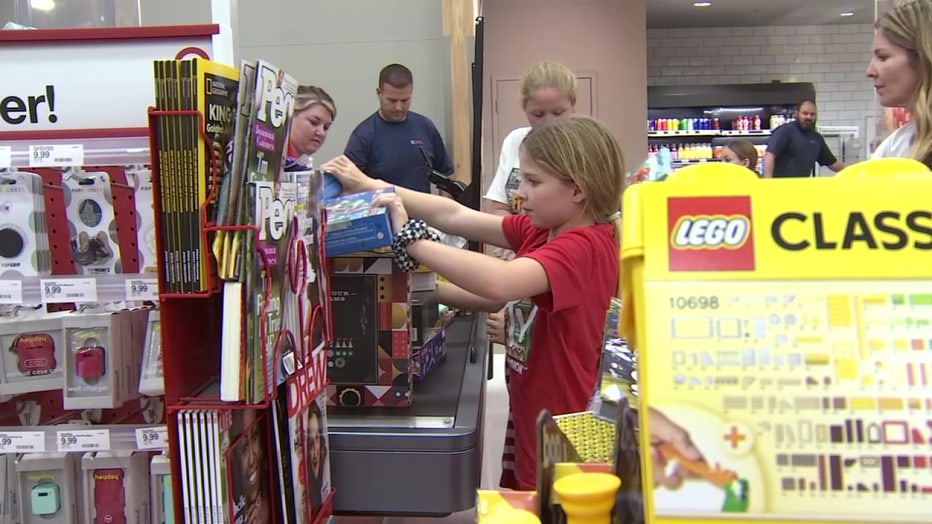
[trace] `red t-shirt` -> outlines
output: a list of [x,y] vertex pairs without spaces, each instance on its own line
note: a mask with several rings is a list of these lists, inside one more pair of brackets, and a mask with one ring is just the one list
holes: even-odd
[[536,450],[536,420],[544,408],[556,415],[585,411],[597,384],[605,320],[610,300],[616,292],[619,275],[618,248],[611,223],[568,230],[548,242],[550,230],[534,227],[527,215],[514,215],[504,218],[503,231],[516,256],[534,259],[542,265],[549,279],[550,291],[527,300],[512,302],[506,308],[507,362],[510,369],[509,394],[516,443],[515,462],[519,490],[532,490],[536,488],[537,455]]

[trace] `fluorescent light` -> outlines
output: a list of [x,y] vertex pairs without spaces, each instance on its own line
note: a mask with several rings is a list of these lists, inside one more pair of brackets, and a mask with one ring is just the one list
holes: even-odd
[[840,14],[840,16],[845,17],[849,17],[854,15],[854,13],[852,12],[844,12]]
[[695,2],[693,5],[696,7],[708,7],[712,5],[712,3],[707,1],[698,1],[700,2]]
[[30,0],[29,4],[31,8],[40,11],[52,11],[56,5],[54,0]]

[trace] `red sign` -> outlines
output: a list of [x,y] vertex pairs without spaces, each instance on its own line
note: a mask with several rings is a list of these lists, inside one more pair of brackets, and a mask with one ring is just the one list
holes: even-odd
[[755,259],[750,196],[737,197],[693,197],[668,199],[669,271],[754,271]]

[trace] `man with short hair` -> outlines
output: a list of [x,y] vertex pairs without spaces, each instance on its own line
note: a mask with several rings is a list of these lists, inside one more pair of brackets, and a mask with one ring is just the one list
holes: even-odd
[[829,148],[822,135],[815,130],[817,118],[817,107],[813,100],[802,100],[796,107],[796,120],[782,125],[774,130],[768,142],[763,164],[764,164],[764,178],[810,177],[816,163],[827,167],[836,173],[844,168],[845,164],[837,159]]
[[380,105],[379,110],[358,125],[349,138],[344,154],[365,173],[372,177],[413,190],[430,193],[429,170],[434,170],[446,176],[453,175],[454,166],[436,127],[430,119],[410,110],[413,88],[413,75],[408,68],[400,64],[390,64],[382,69],[379,75],[379,85],[376,91]]

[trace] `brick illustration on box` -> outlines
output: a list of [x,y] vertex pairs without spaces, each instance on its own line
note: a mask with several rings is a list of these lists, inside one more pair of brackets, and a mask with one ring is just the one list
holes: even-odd
[[440,327],[432,332],[426,342],[420,347],[412,350],[413,371],[413,375],[415,382],[421,382],[435,369],[445,360],[446,353],[445,350],[446,332],[444,327]]
[[368,257],[338,257],[331,259],[331,291],[334,334],[333,340],[327,348],[328,396],[330,405],[354,407],[369,406],[402,407],[410,405],[413,367],[410,334],[410,275],[399,270],[394,264],[391,256],[372,256]]

